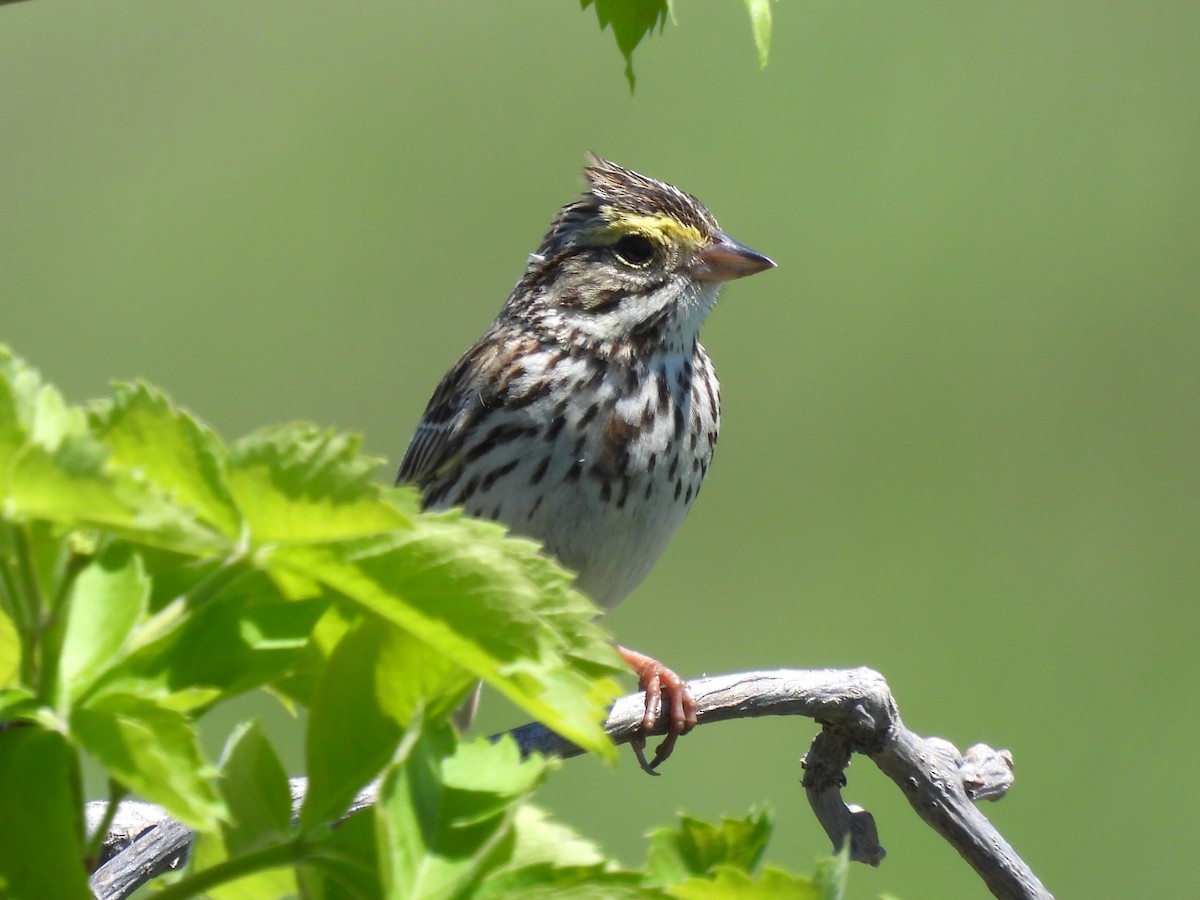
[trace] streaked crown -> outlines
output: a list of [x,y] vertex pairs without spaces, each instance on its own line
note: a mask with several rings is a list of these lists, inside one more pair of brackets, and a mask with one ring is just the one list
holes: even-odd
[[561,209],[544,241],[542,251],[549,251],[571,240],[613,242],[633,232],[666,242],[686,241],[696,249],[720,230],[714,215],[696,198],[671,185],[643,175],[589,153],[589,163],[583,172],[590,188],[580,199]]

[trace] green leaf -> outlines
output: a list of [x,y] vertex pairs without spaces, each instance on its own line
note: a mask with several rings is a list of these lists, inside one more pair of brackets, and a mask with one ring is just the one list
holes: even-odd
[[754,40],[757,51],[759,66],[763,69],[767,64],[769,55],[772,21],[772,16],[770,8],[770,0],[744,0],[748,12],[750,16]]
[[457,744],[453,752],[440,760],[439,782],[446,788],[443,811],[451,820],[461,823],[479,822],[499,814],[508,814],[515,800],[528,795],[541,781],[547,772],[557,769],[560,764],[557,760],[548,760],[536,754],[523,758],[516,742],[511,736],[505,735],[495,741],[483,738]]
[[646,872],[656,883],[667,885],[679,883],[689,876],[704,876],[723,865],[746,871],[752,870],[761,859],[773,828],[771,812],[765,810],[753,811],[743,819],[724,818],[719,827],[689,816],[681,816],[678,829],[660,828],[651,833]]
[[601,865],[570,867],[559,867],[544,863],[518,869],[506,870],[488,878],[473,896],[475,900],[505,900],[516,897],[526,900],[602,900],[648,900],[652,898],[667,898],[669,895],[655,888],[646,886],[638,873],[613,870]]
[[762,856],[772,828],[770,813],[752,811],[743,819],[724,818],[718,827],[684,816],[677,830],[661,829],[651,834],[652,844],[645,870],[649,879],[664,886],[668,895],[686,900],[773,900],[842,900],[848,871],[848,853],[844,851],[835,857],[819,860],[812,877],[796,875],[767,865],[756,879],[752,873]]
[[837,900],[838,895],[825,892],[809,878],[791,874],[776,868],[766,867],[758,879],[739,869],[723,865],[716,868],[711,878],[692,878],[668,889],[668,894],[681,900]]
[[540,554],[532,542],[505,538],[500,526],[446,514],[420,516],[410,529],[398,531],[380,540],[337,546],[282,546],[272,554],[271,563],[319,580],[486,680],[548,726],[584,748],[614,759],[616,751],[601,727],[608,705],[620,690],[611,675],[624,670],[602,631],[591,621],[596,611],[584,597],[570,588],[568,574]]
[[49,521],[70,527],[92,526],[144,537],[154,536],[160,545],[184,547],[192,552],[209,548],[213,540],[181,510],[174,507],[145,483],[144,473],[108,466],[109,450],[89,432],[83,410],[68,406],[55,389],[42,383],[39,374],[0,346],[0,505],[6,518]]
[[12,356],[6,347],[0,344],[0,486],[7,483],[6,473],[12,458],[27,441],[28,421],[32,416],[31,408],[40,380],[36,372],[28,367],[20,360]]
[[315,701],[316,691],[325,671],[329,659],[344,635],[359,619],[358,611],[345,602],[329,604],[315,624],[300,656],[281,677],[273,681],[272,689],[288,701],[310,708]]
[[229,738],[221,765],[221,791],[230,814],[230,821],[223,826],[227,847],[235,853],[261,845],[264,840],[285,837],[291,830],[292,806],[287,774],[258,721],[238,725]]
[[160,702],[132,695],[104,694],[75,709],[70,720],[71,736],[117,780],[149,801],[163,806],[172,816],[190,827],[200,830],[213,830],[227,812],[210,779],[216,770],[202,757],[194,729],[184,715]]
[[387,626],[368,619],[349,631],[337,646],[318,685],[307,727],[306,744],[308,787],[300,819],[302,827],[308,830],[337,818],[347,809],[354,796],[380,770],[395,751],[406,723],[397,722],[386,710],[377,679],[379,660]]
[[44,520],[70,528],[97,528],[155,546],[200,556],[229,549],[229,541],[196,522],[193,514],[172,503],[138,472],[106,466],[107,450],[90,436],[66,438],[53,452],[30,443],[14,452],[5,470],[0,470],[0,496],[6,515],[13,519]]
[[91,898],[83,862],[82,805],[78,759],[61,734],[29,727],[0,730],[0,849],[0,896],[18,898],[54,898],[64,900]]
[[[220,788],[231,818],[218,831],[198,835],[189,858],[189,875],[214,866],[232,857],[288,840],[291,828],[291,802],[289,785],[284,769],[257,722],[238,725],[227,743],[222,763]],[[258,871],[206,891],[206,895],[214,900],[253,900],[257,898],[292,896],[298,891],[294,869],[291,865]]]
[[359,811],[340,823],[337,828],[323,831],[311,839],[308,845],[312,849],[296,868],[302,891],[301,896],[309,900],[375,900],[383,897],[376,852],[375,809],[368,808]]
[[[848,880],[850,865],[849,847],[847,842],[840,851],[832,856],[819,859],[814,869],[813,882],[820,892],[821,900],[840,900],[844,897]],[[880,900],[888,900],[885,896]]]
[[160,635],[140,645],[107,673],[96,690],[117,693],[179,693],[201,688],[209,693],[206,704],[263,685],[285,674],[304,656],[314,627],[331,602],[326,596],[291,602],[280,598],[271,580],[262,573],[253,573],[227,587],[217,599],[187,610]]
[[[225,881],[204,891],[203,896],[208,900],[262,900],[266,898],[292,898],[297,896],[297,880],[294,867],[291,863],[281,866],[252,870],[248,874]],[[200,833],[194,840],[188,862],[188,872],[192,873],[213,867],[229,859],[230,855],[224,847],[223,836],[220,832]]]
[[68,436],[80,437],[86,434],[86,423],[82,412],[67,405],[59,392],[52,386],[43,384],[39,373],[19,358],[13,356],[6,347],[0,344],[0,474],[5,470],[13,455],[23,444],[34,444],[53,453]]
[[6,515],[11,518],[46,519],[70,526],[93,524],[101,527],[134,528],[138,518],[139,492],[119,484],[104,472],[106,453],[102,445],[88,437],[72,437],[62,443],[54,452],[29,442],[12,453],[4,470],[0,472],[0,491],[3,495]]
[[373,618],[381,636],[380,654],[377,661],[376,682],[381,705],[396,723],[407,725],[420,711],[426,721],[444,721],[460,706],[476,681],[471,673],[443,654],[404,631]]
[[[392,756],[405,729],[418,717],[444,721],[461,702],[474,680],[468,672],[394,626],[373,616],[367,616],[338,643],[317,687],[309,719],[306,741],[309,783],[300,822],[307,828],[339,817],[354,797]],[[353,733],[354,741],[346,741],[346,735]]]
[[375,809],[385,890],[390,897],[443,898],[468,895],[484,876],[511,857],[513,821],[517,804],[535,788],[547,772],[547,762],[536,755],[522,761],[516,743],[506,736],[494,744],[483,740],[456,746],[452,731],[444,724],[422,734],[408,748],[407,754],[386,772]]
[[119,655],[145,609],[150,586],[140,559],[127,544],[114,543],[97,559],[88,564],[73,581],[66,606],[65,633],[59,660],[57,707],[63,714],[94,682],[100,674],[119,660]]
[[518,810],[515,823],[516,841],[510,866],[516,868],[546,863],[561,867],[588,867],[603,863],[605,859],[597,845],[568,826],[551,819],[546,811],[532,804],[526,803]]
[[509,859],[504,866],[489,875],[476,893],[478,900],[496,900],[516,896],[524,898],[583,898],[663,897],[667,895],[645,886],[641,874],[619,870],[606,861],[596,846],[565,825],[552,821],[542,809],[525,802],[517,810],[514,825],[515,842]]
[[135,469],[172,496],[175,502],[190,509],[204,522],[233,541],[240,537],[240,518],[224,480],[225,450],[212,432],[188,414],[174,407],[163,394],[141,383],[114,385],[111,403],[95,416],[96,434],[110,450],[113,462],[129,469]]
[[10,617],[4,609],[0,606],[0,690],[15,685],[20,671],[21,655],[21,646],[20,637],[16,628]]
[[11,721],[19,721],[24,723],[37,722],[48,728],[55,728],[59,723],[56,717],[38,701],[31,691],[23,687],[12,687],[8,688],[0,688],[0,726]]
[[228,477],[231,492],[250,529],[251,540],[257,545],[275,542],[316,542],[341,540],[384,532],[407,524],[410,518],[395,505],[382,501],[380,489],[369,481],[379,462],[358,455],[359,439],[301,423],[264,429],[237,442],[231,450]]
[[80,545],[86,543],[69,531],[49,522],[26,522],[23,526],[31,565],[38,590],[45,602],[47,610],[51,617],[60,616],[60,610],[55,606],[65,598],[67,585],[79,560],[76,553]]
[[643,38],[657,27],[661,31],[671,11],[671,4],[666,0],[581,0],[581,9],[593,5],[602,31],[610,25],[619,49],[626,62],[625,74],[632,92],[636,84],[632,66],[632,54]]

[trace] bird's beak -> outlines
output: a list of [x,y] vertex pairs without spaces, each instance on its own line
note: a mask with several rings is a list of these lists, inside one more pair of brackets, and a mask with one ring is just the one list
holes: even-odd
[[775,263],[764,255],[734,240],[722,232],[718,232],[709,244],[700,251],[697,259],[690,269],[691,277],[701,281],[727,281],[751,275],[775,267]]

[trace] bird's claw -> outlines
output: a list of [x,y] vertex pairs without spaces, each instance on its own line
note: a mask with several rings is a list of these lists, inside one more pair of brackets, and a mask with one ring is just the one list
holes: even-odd
[[658,757],[657,750],[653,762],[648,761],[645,754],[646,741],[644,736],[639,734],[630,740],[630,745],[634,751],[635,757],[641,769],[648,774],[656,777],[662,775],[654,769],[661,761]]
[[[687,688],[686,684],[675,672],[653,659],[622,647],[617,649],[639,676],[639,688],[645,692],[645,709],[641,726],[641,734],[630,742],[640,767],[649,774],[658,775],[657,767],[671,755],[680,735],[688,733],[697,724],[696,705]],[[645,736],[653,732],[658,722],[663,705],[664,692],[669,705],[669,719],[666,729],[666,736],[656,749],[652,760],[647,761],[645,754]]]

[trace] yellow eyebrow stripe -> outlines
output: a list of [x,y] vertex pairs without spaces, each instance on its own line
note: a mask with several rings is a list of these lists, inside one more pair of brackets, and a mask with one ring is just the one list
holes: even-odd
[[697,248],[704,244],[704,238],[700,231],[692,226],[683,224],[672,217],[664,215],[634,214],[611,209],[604,212],[608,225],[599,229],[599,236],[607,243],[614,243],[622,237],[631,233],[640,233],[670,244],[691,246]]

